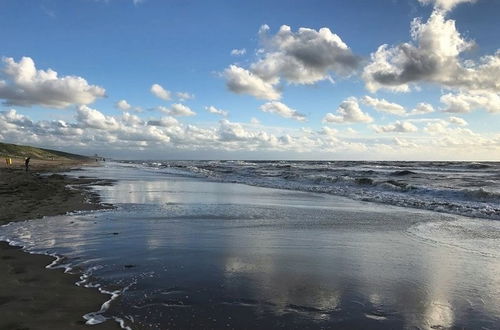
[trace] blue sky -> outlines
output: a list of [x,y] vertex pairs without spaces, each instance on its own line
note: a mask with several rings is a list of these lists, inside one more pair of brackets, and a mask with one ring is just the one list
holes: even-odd
[[0,1],[0,35],[2,41],[0,71],[0,141],[35,145],[91,154],[95,152],[118,158],[228,158],[356,159],[461,159],[500,160],[500,56],[498,43],[500,2],[488,0],[272,1],[210,1],[108,0],[36,1]]

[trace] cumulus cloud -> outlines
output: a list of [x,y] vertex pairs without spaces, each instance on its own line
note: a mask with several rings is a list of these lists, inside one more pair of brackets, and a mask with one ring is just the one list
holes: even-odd
[[478,0],[417,0],[421,3],[425,5],[429,4],[433,4],[436,9],[444,10],[445,11],[449,11],[455,7],[457,5],[463,3],[473,3],[477,1]]
[[187,92],[177,92],[176,95],[179,101],[183,102],[187,100],[195,98],[194,97],[194,95]]
[[483,57],[477,62],[470,60],[465,61],[461,60],[460,55],[474,46],[474,42],[464,39],[456,28],[454,20],[446,19],[444,11],[435,10],[425,24],[418,18],[411,23],[411,34],[413,42],[405,43],[392,47],[386,44],[379,47],[377,51],[371,54],[371,62],[363,69],[363,76],[367,89],[374,92],[381,88],[397,91],[409,91],[411,85],[421,82],[436,83],[448,88],[463,89],[470,91],[483,91],[500,92],[500,82],[497,78],[500,74],[500,52]]
[[394,137],[393,140],[396,145],[400,147],[407,148],[414,148],[418,147],[418,145],[407,140],[399,137]]
[[329,78],[330,73],[345,75],[352,73],[357,67],[359,63],[359,59],[342,40],[339,36],[333,33],[326,27],[316,30],[308,28],[299,28],[297,32],[293,32],[289,26],[283,24],[275,36],[268,36],[269,28],[262,28],[260,34],[265,52],[263,58],[250,66],[252,71],[267,81],[276,81],[282,76],[289,82],[299,84],[310,84]]
[[63,108],[76,104],[81,105],[86,105],[92,103],[97,99],[105,96],[105,89],[99,86],[93,85],[89,85],[84,78],[76,76],[67,76],[59,77],[57,72],[51,69],[45,70],[38,70],[35,65],[34,61],[29,57],[22,57],[20,61],[16,63],[13,58],[3,58],[4,65],[0,81],[0,98],[5,100],[3,104],[26,106],[39,105],[44,107]]
[[440,100],[445,106],[444,111],[452,113],[468,113],[476,109],[484,109],[491,113],[500,113],[500,93],[498,93],[487,91],[467,91],[469,92],[449,93],[441,96]]
[[123,99],[116,102],[115,107],[121,110],[126,111],[130,110],[133,107],[125,100]]
[[358,134],[358,132],[352,128],[350,127],[349,126],[346,130],[347,133],[353,135]]
[[131,112],[135,112],[139,113],[144,111],[143,110],[141,107],[135,106],[130,105],[125,99],[124,99],[117,101],[115,104],[115,108],[116,108],[122,111]]
[[213,106],[209,106],[204,108],[210,113],[218,115],[224,116],[224,117],[228,115],[228,111],[227,111],[220,109],[217,108]]
[[276,101],[266,103],[259,107],[261,111],[276,114],[284,118],[288,118],[293,119],[299,121],[307,121],[306,116],[298,112],[297,110],[290,108],[286,105],[280,102]]
[[360,62],[360,58],[352,53],[349,47],[344,43],[340,37],[327,28],[317,30],[306,28],[300,28],[295,33],[289,26],[283,25],[275,35],[268,35],[269,27],[265,24],[258,30],[262,47],[259,51],[260,58],[246,69],[232,65],[223,72],[226,79],[228,88],[235,93],[245,93],[261,99],[275,100],[279,98],[279,93],[275,88],[282,78],[288,83],[297,84],[313,84],[322,80],[331,79],[331,74],[346,76],[354,72]]
[[240,49],[232,49],[230,53],[233,56],[241,56],[246,54],[246,49],[244,48]]
[[158,98],[167,101],[171,100],[171,92],[163,88],[161,85],[157,84],[153,84],[150,89],[151,93]]
[[220,120],[220,126],[218,132],[219,135],[223,141],[237,141],[246,140],[255,136],[253,133],[245,129],[242,124],[238,123],[234,123],[227,120]]
[[334,136],[338,134],[338,130],[331,128],[327,126],[323,126],[321,132],[321,133],[325,135]]
[[246,94],[251,95],[259,99],[270,100],[276,100],[281,98],[280,92],[274,87],[272,83],[267,82],[251,72],[235,65],[230,65],[224,72],[223,74],[226,79],[227,88],[233,92],[239,94]]
[[447,151],[450,157],[463,157],[473,152],[479,152],[489,157],[500,148],[500,134],[484,136],[462,127],[457,127],[444,120],[430,122],[425,129],[426,135],[414,136],[411,141],[400,138],[393,140],[391,144],[380,143],[381,139],[371,140],[359,135],[355,137],[347,137],[344,133],[328,127],[318,130],[281,128],[222,120],[212,127],[201,127],[189,124],[184,124],[171,117],[164,117],[146,121],[135,115],[126,112],[120,115],[110,116],[86,106],[79,106],[73,123],[60,120],[46,120],[34,121],[13,109],[0,112],[0,137],[2,141],[51,147],[65,148],[74,152],[91,152],[107,153],[118,152],[128,158],[140,150],[151,152],[163,152],[171,150],[196,152],[198,150],[259,152],[266,151],[307,152],[342,152],[346,155],[356,155],[363,158],[367,151],[371,154],[400,155],[402,148],[407,149],[415,143],[421,141],[418,147],[418,156],[424,152],[442,155]]
[[92,109],[86,106],[78,106],[76,116],[76,127],[83,129],[87,132],[87,138],[82,140],[82,142],[100,144],[101,146],[105,145],[109,148],[110,146],[121,147],[144,147],[152,142],[165,143],[170,141],[170,137],[167,132],[154,125],[149,125],[143,120],[137,116],[126,112],[119,116],[108,116],[96,109]]
[[366,96],[361,99],[363,103],[367,105],[372,107],[378,111],[396,115],[400,116],[404,116],[407,114],[405,108],[402,106],[398,104],[394,103],[392,103],[384,99],[381,99],[373,98],[369,96]]
[[81,124],[83,128],[92,128],[106,130],[108,131],[117,130],[119,127],[118,121],[114,117],[105,115],[99,111],[91,108],[85,105],[77,106],[77,121]]
[[169,116],[165,117],[163,117],[157,120],[151,120],[147,122],[147,125],[152,126],[171,127],[178,126],[179,124],[178,120],[173,117]]
[[486,148],[498,147],[500,140],[492,138],[487,138],[467,128],[461,127],[450,127],[447,121],[442,120],[430,123],[424,128],[424,131],[434,138],[430,142],[433,146],[441,148],[457,148],[460,150],[464,150],[461,148],[473,148],[469,151],[475,151]]
[[424,129],[425,132],[432,134],[442,134],[446,133],[448,129],[449,123],[443,120],[436,120],[438,121],[433,121],[428,123]]
[[0,111],[0,139],[17,143],[23,143],[23,144],[43,141],[54,141],[56,142],[74,139],[80,139],[83,134],[84,130],[73,124],[67,123],[61,120],[55,120],[51,121],[43,120],[36,122],[34,122],[24,115],[20,114],[14,109],[12,109],[5,111]]
[[16,110],[15,109],[11,109],[9,110],[0,112],[1,117],[5,123],[8,123],[16,125],[22,127],[28,127],[33,126],[33,122],[27,117],[21,114],[18,114]]
[[260,122],[257,118],[253,117],[252,117],[250,121],[251,124],[254,125],[260,125]]
[[187,106],[182,104],[176,103],[177,104],[173,104],[170,108],[162,106],[159,106],[157,109],[160,111],[173,116],[193,116],[197,114]]
[[322,122],[335,123],[369,123],[373,121],[372,117],[360,109],[358,101],[355,97],[349,97],[341,103],[339,107],[336,111],[337,115],[331,113],[327,113],[324,118]]
[[459,126],[466,126],[468,125],[467,121],[462,118],[458,117],[457,117],[452,116],[448,118],[448,121],[453,124],[455,124]]
[[405,122],[397,121],[395,123],[383,126],[373,125],[372,126],[375,132],[380,133],[387,133],[391,132],[400,133],[410,133],[418,131],[418,128],[410,122],[404,121]]
[[431,104],[420,102],[415,108],[410,111],[409,115],[417,115],[426,114],[434,112],[434,109],[432,105]]

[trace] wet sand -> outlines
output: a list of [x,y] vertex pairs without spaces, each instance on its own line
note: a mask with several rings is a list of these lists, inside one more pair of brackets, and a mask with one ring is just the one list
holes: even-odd
[[[110,298],[94,290],[74,286],[80,277],[75,274],[64,274],[62,270],[51,270],[44,268],[54,260],[51,256],[26,254],[19,248],[10,246],[4,242],[0,242],[0,329],[89,329],[82,316],[87,313],[99,310],[101,305]],[[72,178],[51,172],[63,171],[84,164],[74,161],[46,161],[32,160],[29,172],[25,172],[22,160],[14,160],[13,166],[0,169],[0,225],[13,221],[20,221],[39,218],[50,215],[64,214],[71,211],[98,209],[111,206],[99,204],[99,197],[88,189],[89,184],[109,184],[109,181],[86,178]],[[120,329],[117,323],[109,321],[93,327],[97,329]]]

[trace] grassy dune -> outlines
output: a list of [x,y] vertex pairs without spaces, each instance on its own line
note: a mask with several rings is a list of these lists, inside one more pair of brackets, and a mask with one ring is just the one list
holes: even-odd
[[47,160],[78,160],[85,161],[92,157],[90,157],[74,154],[53,150],[28,146],[19,145],[3,143],[0,142],[0,157],[20,158],[31,157],[32,159]]

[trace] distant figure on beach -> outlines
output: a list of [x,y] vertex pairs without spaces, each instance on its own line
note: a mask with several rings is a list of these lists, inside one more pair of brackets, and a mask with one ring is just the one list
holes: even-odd
[[10,157],[6,157],[5,160],[6,160],[6,164],[7,166],[11,166],[12,164],[12,159]]
[[28,172],[29,168],[30,157],[27,157],[25,160],[25,164],[26,172]]

